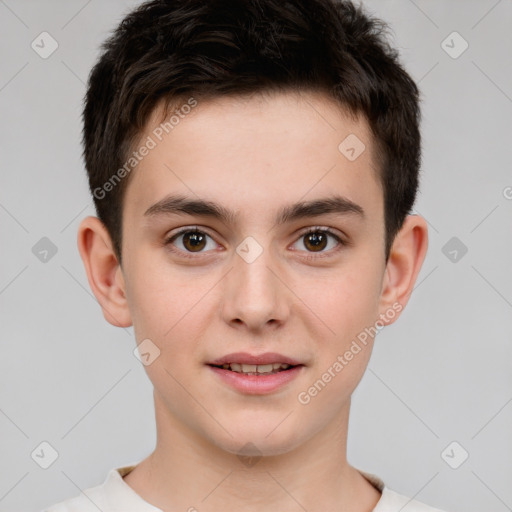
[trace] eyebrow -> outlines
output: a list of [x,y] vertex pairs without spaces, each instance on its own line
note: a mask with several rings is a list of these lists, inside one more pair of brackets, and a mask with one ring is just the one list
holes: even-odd
[[[220,221],[228,225],[237,224],[238,212],[227,209],[221,205],[210,201],[189,198],[179,195],[171,195],[166,197],[149,207],[144,213],[144,217],[154,217],[163,215],[184,214],[209,217]],[[278,225],[306,218],[315,217],[333,213],[340,214],[354,214],[364,220],[365,213],[362,207],[345,197],[338,195],[305,202],[300,202],[284,206],[277,214],[274,221]]]

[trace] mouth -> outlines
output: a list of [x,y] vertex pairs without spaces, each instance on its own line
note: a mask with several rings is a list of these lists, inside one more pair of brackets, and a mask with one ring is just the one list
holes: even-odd
[[291,365],[286,363],[276,362],[277,363],[261,364],[252,364],[230,363],[226,363],[219,365],[210,364],[209,366],[212,366],[217,368],[247,375],[269,375],[287,371],[298,366],[304,366],[302,365]]
[[248,375],[268,375],[288,371],[298,366],[304,366],[301,362],[284,355],[276,353],[265,353],[257,355],[241,352],[228,354],[215,360],[209,362],[208,365],[213,367],[238,373],[242,373]]
[[302,373],[302,371],[305,366],[301,364],[295,365],[290,365],[287,363],[268,363],[264,365],[257,365],[241,363],[224,363],[220,365],[208,364],[213,374],[224,384],[242,394],[255,395],[264,395],[272,393],[284,388]]
[[207,363],[215,375],[225,384],[243,394],[260,395],[276,392],[290,383],[301,374],[306,365],[295,359],[276,353],[267,353],[256,355],[243,352],[227,354],[227,355]]

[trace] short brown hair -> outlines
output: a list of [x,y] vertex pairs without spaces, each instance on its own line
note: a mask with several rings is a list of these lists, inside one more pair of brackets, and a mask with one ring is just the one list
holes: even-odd
[[155,0],[141,4],[124,18],[111,36],[103,43],[100,58],[90,73],[83,114],[83,154],[97,213],[111,236],[117,257],[121,263],[123,196],[132,173],[119,172],[115,184],[111,179],[122,169],[155,106],[164,99],[166,106],[180,97],[214,98],[226,95],[241,95],[273,90],[323,91],[355,115],[363,115],[370,127],[379,156],[379,175],[384,194],[385,248],[386,262],[394,238],[414,203],[418,187],[421,145],[419,127],[418,87],[398,62],[398,52],[390,47],[384,36],[387,24],[369,16],[349,1],[334,0]]

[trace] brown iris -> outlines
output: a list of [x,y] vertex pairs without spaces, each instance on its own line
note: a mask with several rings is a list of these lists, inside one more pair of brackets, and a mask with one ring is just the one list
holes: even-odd
[[304,244],[306,248],[311,249],[307,244],[311,244],[312,250],[314,252],[323,250],[325,247],[327,242],[328,236],[327,234],[319,232],[312,232],[306,234],[304,240]]
[[196,231],[186,232],[183,236],[183,244],[186,249],[193,252],[200,251],[204,248],[206,241],[206,235],[200,232]]

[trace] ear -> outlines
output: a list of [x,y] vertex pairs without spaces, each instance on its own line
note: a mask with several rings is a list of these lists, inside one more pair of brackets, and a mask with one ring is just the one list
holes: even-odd
[[118,327],[127,327],[133,325],[125,293],[125,284],[122,269],[118,262],[109,233],[103,223],[96,217],[90,216],[83,219],[79,227],[77,241],[80,254],[84,264],[90,286],[103,311],[104,318],[111,324]]
[[392,323],[399,317],[399,313],[404,309],[410,297],[427,251],[428,243],[428,231],[427,224],[424,218],[418,215],[407,215],[402,227],[396,236],[391,249],[384,275],[379,307],[381,320],[384,325],[388,325]]

